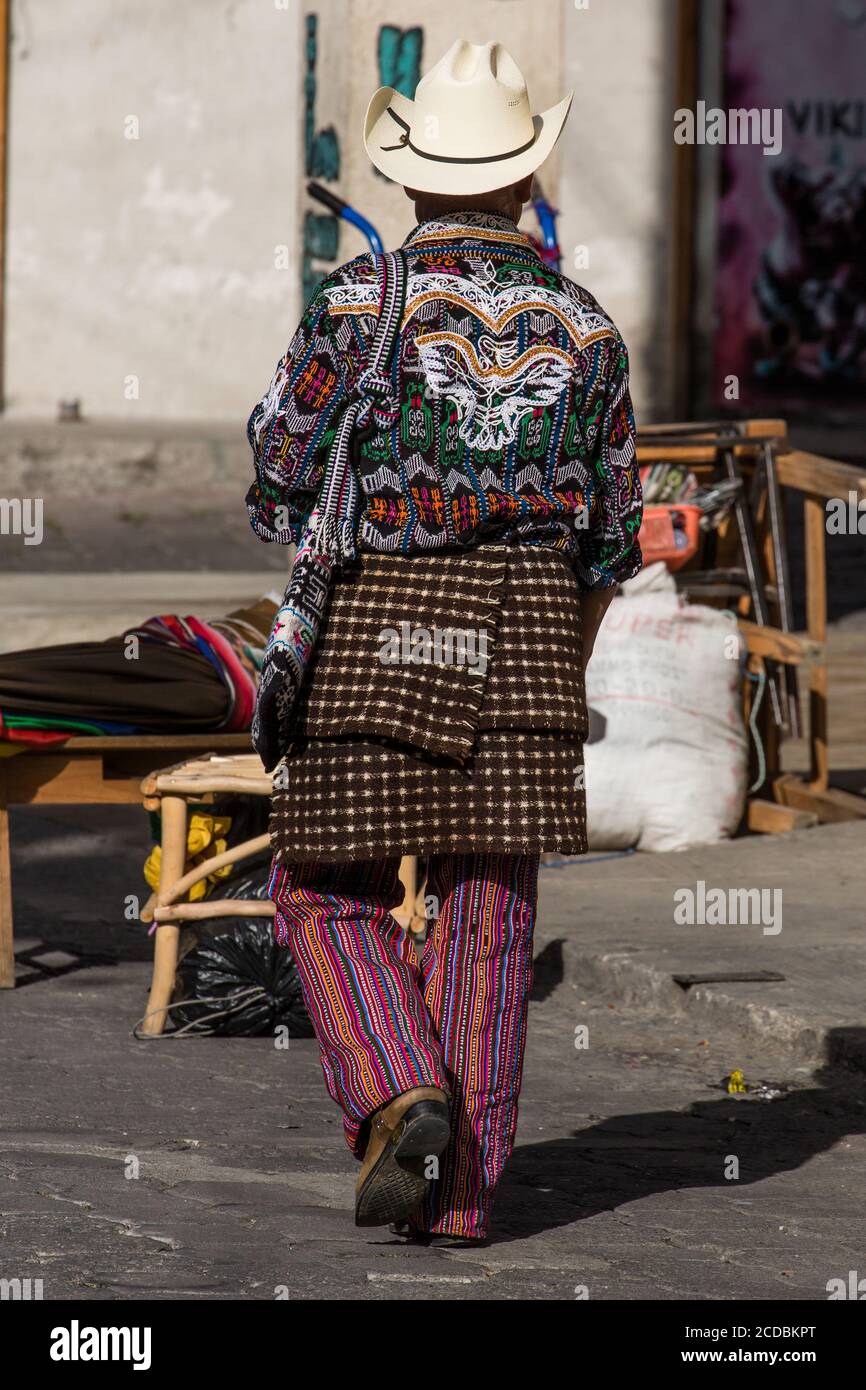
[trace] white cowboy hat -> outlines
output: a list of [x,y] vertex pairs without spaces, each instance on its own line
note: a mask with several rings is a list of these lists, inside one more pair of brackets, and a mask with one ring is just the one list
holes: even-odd
[[573,92],[544,113],[532,116],[524,76],[507,50],[497,41],[478,45],[458,39],[439,62],[419,81],[413,101],[387,85],[372,96],[365,116],[364,147],[375,166],[393,180],[414,190],[451,195],[482,193],[512,184],[538,168],[553,149],[569,112]]

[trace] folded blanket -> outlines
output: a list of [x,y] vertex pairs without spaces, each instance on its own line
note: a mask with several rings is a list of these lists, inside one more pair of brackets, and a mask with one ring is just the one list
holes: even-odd
[[105,734],[231,732],[249,729],[261,655],[277,605],[275,597],[268,596],[254,605],[208,623],[192,616],[160,615],[103,642],[83,642],[0,654],[0,741],[37,746],[58,742],[79,733]]

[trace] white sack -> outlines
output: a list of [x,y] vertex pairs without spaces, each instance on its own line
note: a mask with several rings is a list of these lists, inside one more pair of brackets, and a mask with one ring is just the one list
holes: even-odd
[[723,839],[735,831],[743,813],[747,775],[747,736],[742,721],[738,629],[732,616],[704,605],[682,603],[663,564],[650,566],[626,584],[607,612],[586,675],[587,702],[590,710],[590,740],[584,750],[589,842],[591,849],[675,850]]

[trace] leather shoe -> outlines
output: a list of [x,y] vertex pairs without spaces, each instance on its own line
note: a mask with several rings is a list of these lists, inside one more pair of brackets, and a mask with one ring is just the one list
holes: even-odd
[[440,1088],[418,1087],[401,1094],[371,1117],[369,1139],[356,1187],[355,1223],[359,1226],[378,1226],[407,1217],[422,1200],[431,1182],[430,1160],[439,1157],[447,1145],[450,1135],[447,1097]]

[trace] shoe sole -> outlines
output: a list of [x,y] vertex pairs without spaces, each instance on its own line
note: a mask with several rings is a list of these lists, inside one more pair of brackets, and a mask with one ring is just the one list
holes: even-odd
[[355,1224],[362,1227],[380,1226],[404,1219],[420,1204],[430,1184],[430,1179],[424,1175],[427,1162],[432,1157],[439,1157],[448,1143],[450,1132],[447,1106],[435,1101],[422,1101],[409,1108],[362,1186],[356,1201]]

